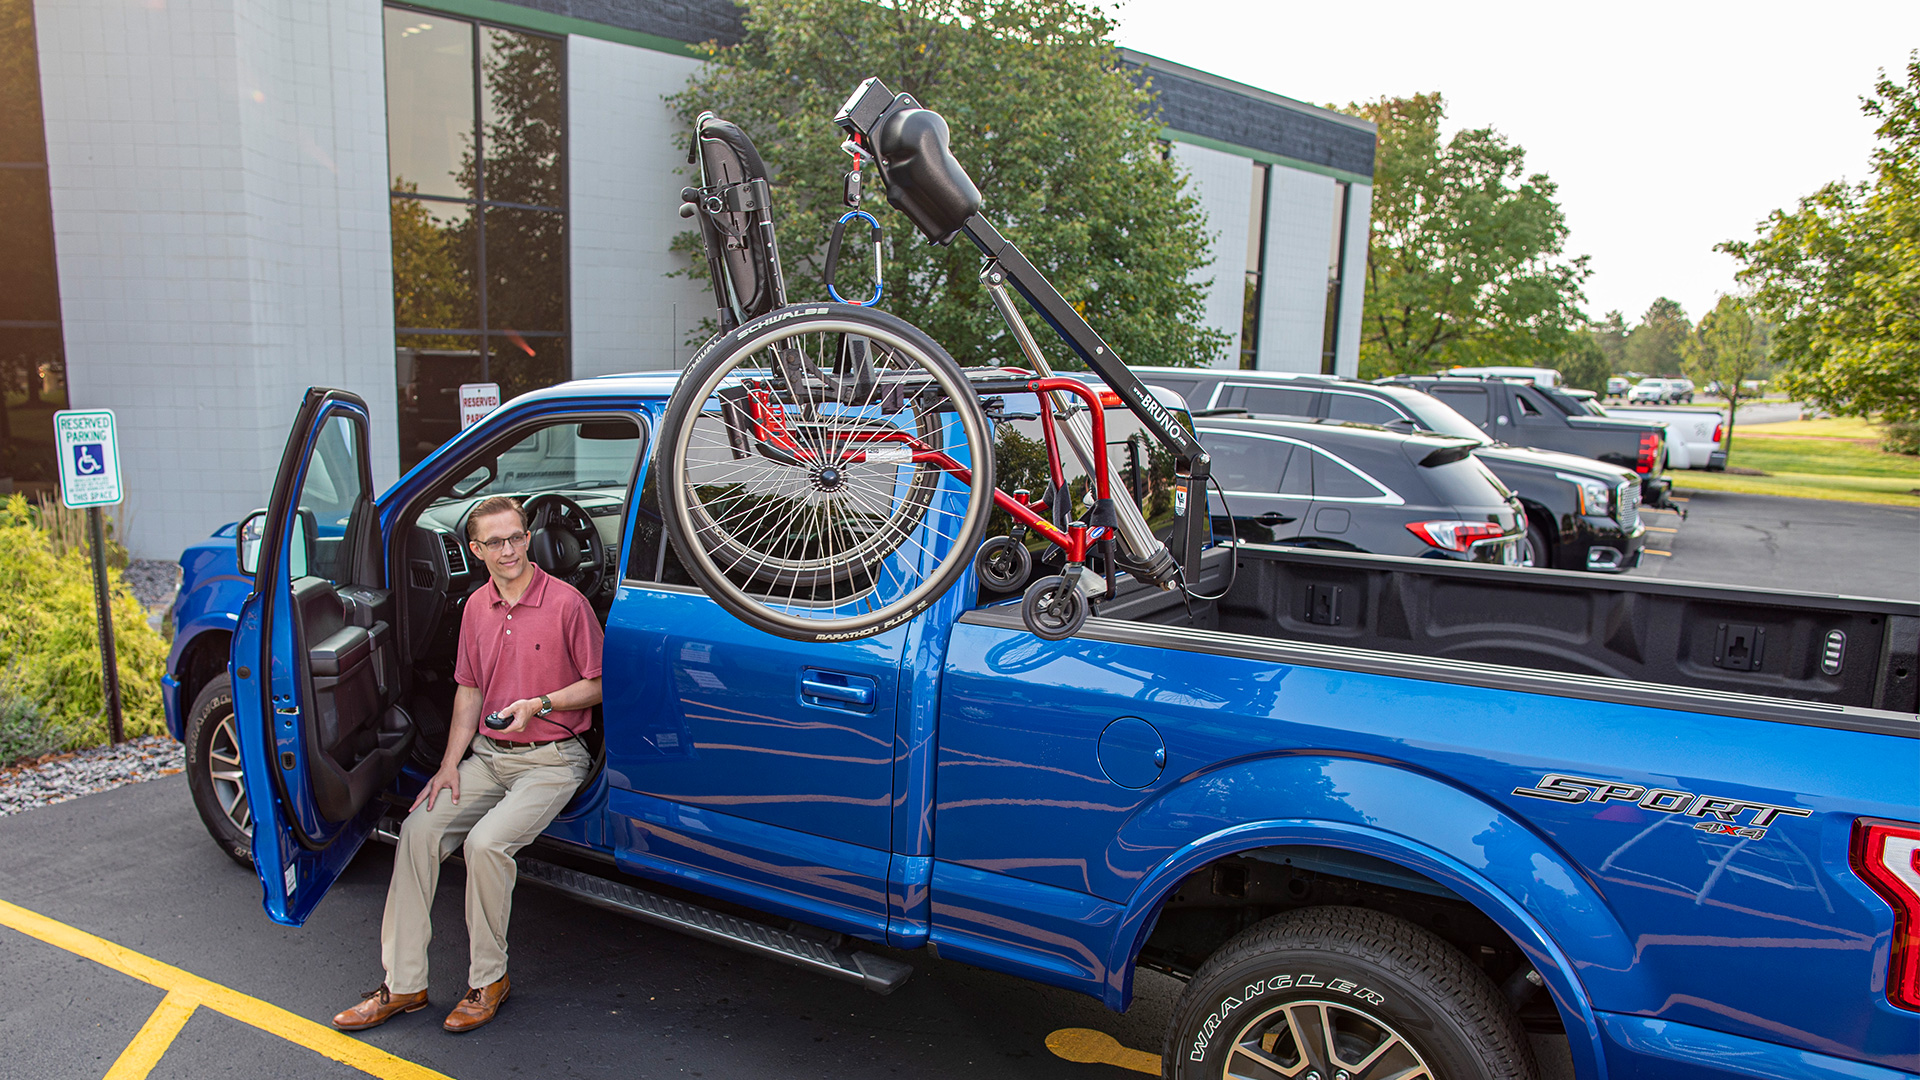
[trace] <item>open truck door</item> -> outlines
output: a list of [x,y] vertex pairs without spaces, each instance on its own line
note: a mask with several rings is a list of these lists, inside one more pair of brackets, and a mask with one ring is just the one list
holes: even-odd
[[392,603],[367,453],[370,418],[364,401],[347,391],[312,388],[303,401],[285,449],[267,509],[246,519],[238,533],[241,568],[254,573],[254,588],[241,610],[229,663],[245,787],[254,811],[253,858],[264,888],[265,911],[278,923],[301,925],[368,836],[385,806],[379,797],[399,774],[415,735],[412,720],[393,703],[399,697]]

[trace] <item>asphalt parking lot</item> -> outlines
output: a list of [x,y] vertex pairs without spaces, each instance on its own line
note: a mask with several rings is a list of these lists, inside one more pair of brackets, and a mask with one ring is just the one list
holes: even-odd
[[[896,953],[917,969],[905,986],[889,997],[641,924],[529,886],[517,890],[511,944],[514,993],[492,1025],[461,1037],[442,1032],[439,1023],[464,988],[466,949],[459,864],[449,863],[437,900],[431,1007],[350,1039],[325,1028],[326,1019],[379,983],[378,930],[392,849],[370,843],[304,928],[289,930],[265,919],[257,878],[219,853],[203,832],[179,775],[0,818],[0,902],[0,953],[0,1079],[19,1080],[145,1076],[156,1078],[317,1078],[700,1077],[1040,1077],[1079,1080],[1139,1076],[1142,1062],[1156,1062],[1162,1027],[1180,983],[1145,971],[1133,1010],[1117,1016],[1089,998],[915,953]],[[1047,1036],[1074,1029],[1104,1032],[1133,1068],[1067,1061],[1048,1050]]]
[[[1673,579],[1810,592],[1880,597],[1920,602],[1920,511],[1901,507],[1685,489],[1676,501],[1688,511],[1685,519],[1672,512],[1647,511],[1648,553],[1636,573]],[[1685,473],[1675,479],[1684,489]]]

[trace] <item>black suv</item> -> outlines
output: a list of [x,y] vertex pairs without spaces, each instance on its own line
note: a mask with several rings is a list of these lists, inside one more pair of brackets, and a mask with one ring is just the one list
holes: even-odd
[[1478,441],[1331,421],[1290,421],[1237,415],[1196,418],[1195,431],[1209,453],[1219,493],[1209,493],[1216,535],[1233,535],[1242,542],[1290,544],[1380,554],[1518,565],[1525,564],[1527,516],[1517,500],[1474,455]]
[[1254,416],[1281,416],[1371,424],[1399,431],[1426,431],[1473,440],[1480,446],[1473,452],[1521,500],[1529,519],[1527,565],[1618,573],[1640,564],[1646,531],[1640,519],[1641,478],[1621,467],[1571,454],[1495,443],[1484,431],[1438,399],[1407,386],[1381,385],[1338,377],[1250,371],[1136,367],[1142,381],[1180,393],[1196,413],[1242,410]]

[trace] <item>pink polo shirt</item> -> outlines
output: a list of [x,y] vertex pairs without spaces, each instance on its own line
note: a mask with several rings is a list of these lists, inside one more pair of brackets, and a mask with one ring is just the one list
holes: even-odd
[[[454,679],[459,685],[482,690],[482,718],[517,701],[551,694],[582,679],[601,676],[603,631],[589,603],[577,590],[533,565],[529,568],[533,578],[517,603],[507,604],[491,580],[469,596],[463,612]],[[591,710],[558,711],[532,719],[520,733],[496,733],[481,723],[478,734],[509,742],[547,741],[586,732],[591,722]]]

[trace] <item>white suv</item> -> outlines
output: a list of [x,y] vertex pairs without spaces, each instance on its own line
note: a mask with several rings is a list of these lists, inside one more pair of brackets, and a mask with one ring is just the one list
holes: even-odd
[[1627,393],[1628,404],[1643,403],[1665,404],[1678,400],[1680,396],[1678,381],[1659,378],[1644,378]]

